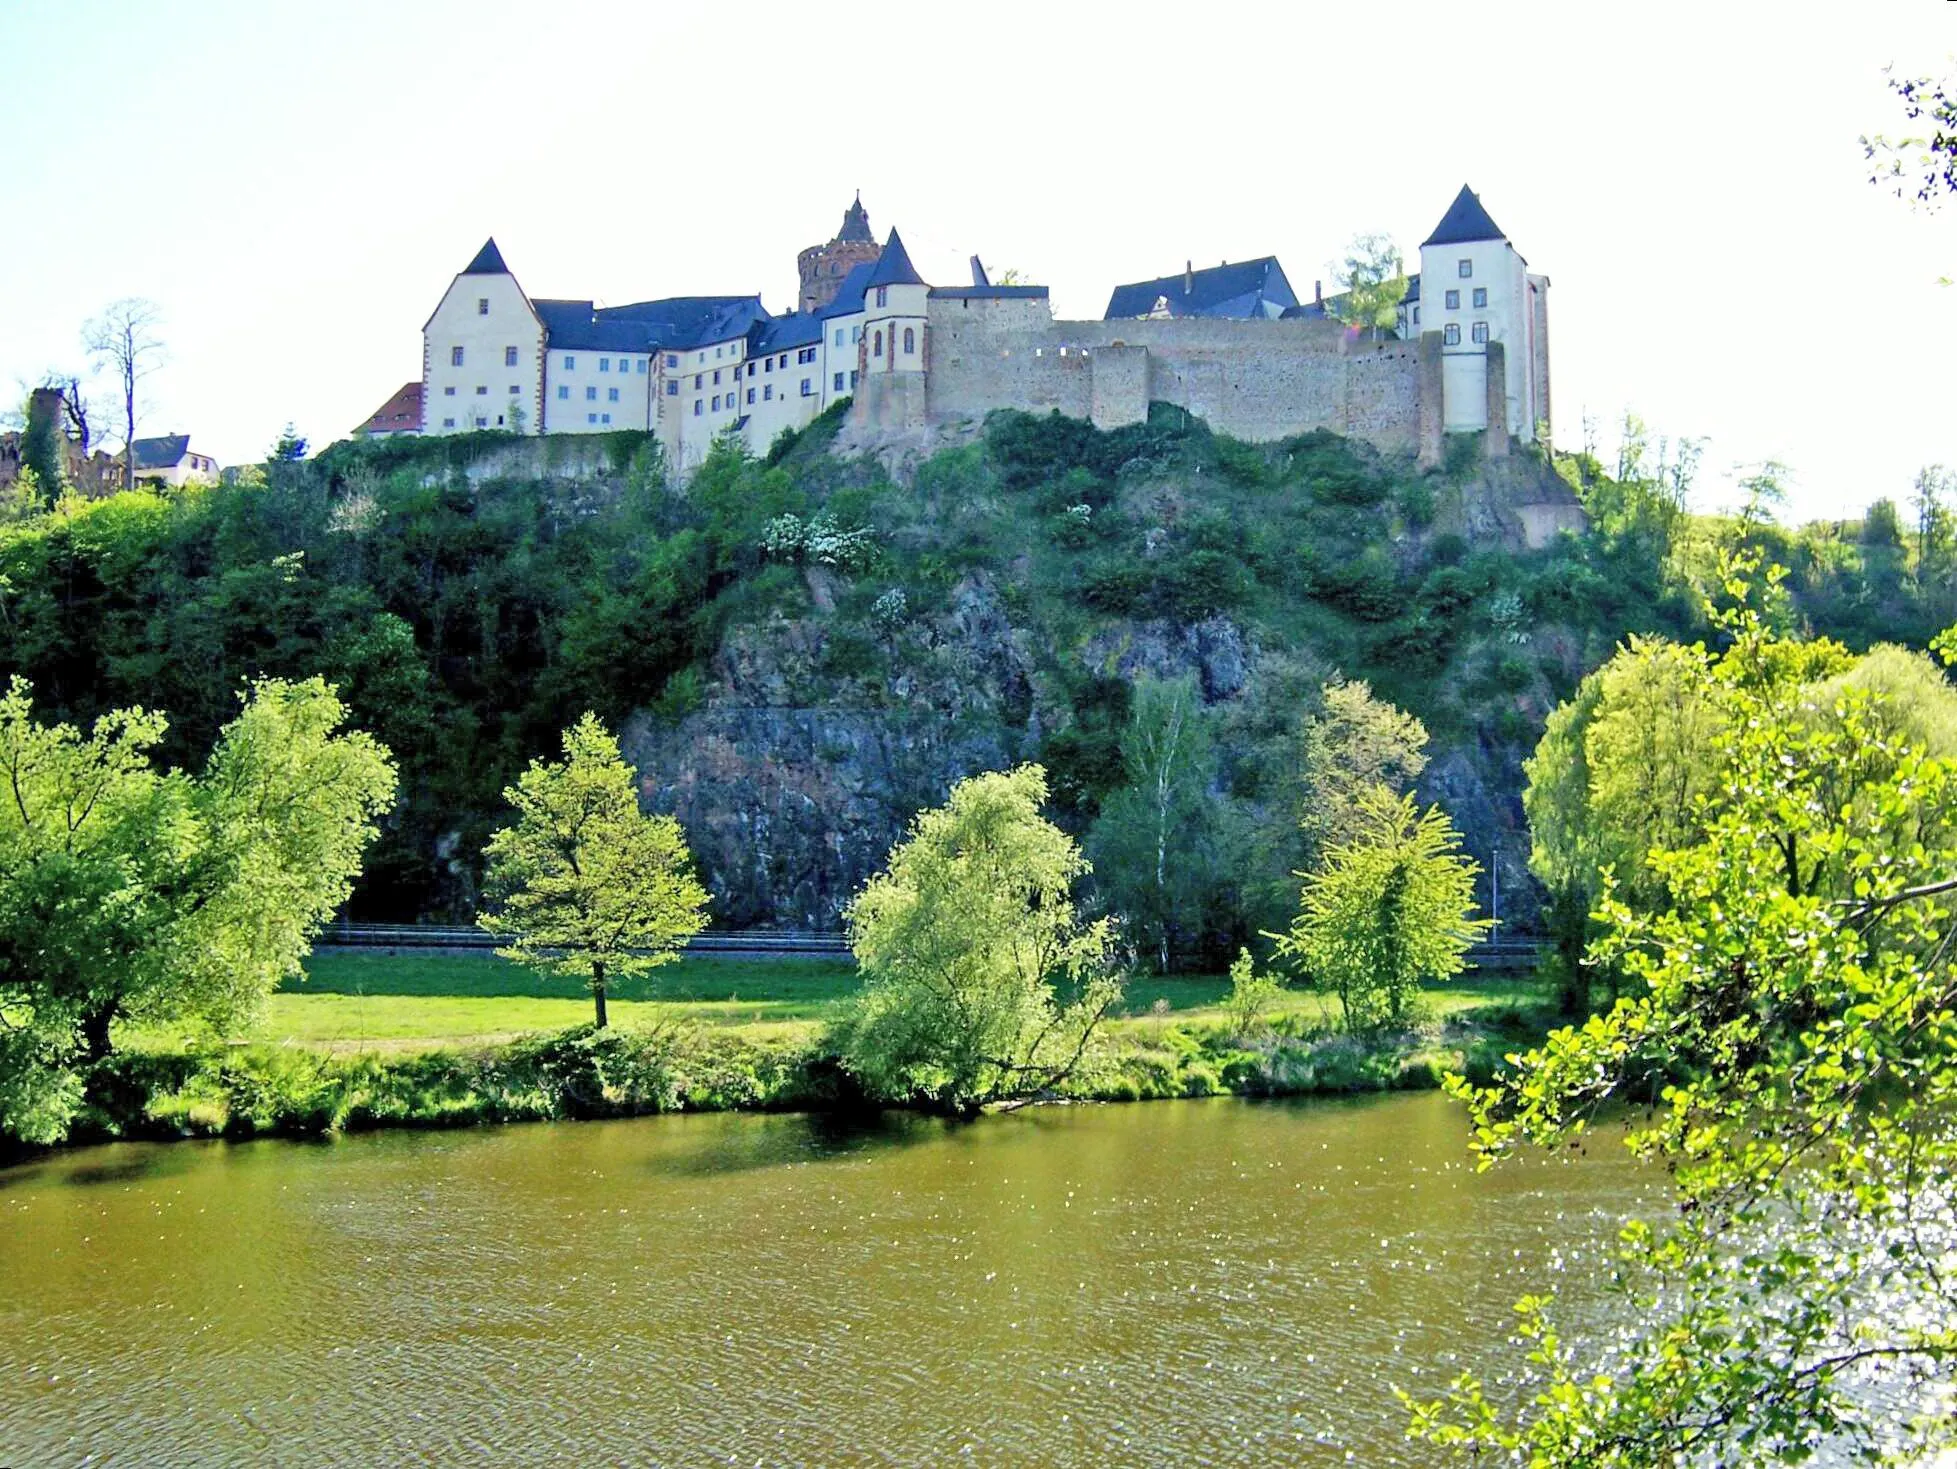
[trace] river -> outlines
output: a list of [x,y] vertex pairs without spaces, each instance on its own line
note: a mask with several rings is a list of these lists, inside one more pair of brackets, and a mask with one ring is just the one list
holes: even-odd
[[709,1115],[292,1142],[126,1144],[76,1151],[0,1172],[0,1465],[454,1464],[1424,1464],[1434,1456],[1406,1442],[1392,1384],[1433,1392],[1463,1364],[1505,1354],[1513,1298],[1543,1281],[1562,1287],[1579,1317],[1600,1308],[1591,1273],[1642,1183],[1622,1151],[1597,1141],[1586,1155],[1474,1173],[1457,1104],[1431,1093],[1342,1103],[1213,1101],[1037,1109],[962,1126],[904,1116],[867,1129],[806,1116]]

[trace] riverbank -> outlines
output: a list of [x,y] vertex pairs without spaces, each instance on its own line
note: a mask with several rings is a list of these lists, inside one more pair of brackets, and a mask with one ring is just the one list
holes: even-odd
[[[618,994],[608,1031],[591,1030],[589,1001],[565,982],[467,957],[357,955],[316,958],[304,983],[274,997],[259,1032],[216,1046],[134,1031],[90,1081],[88,1111],[70,1140],[77,1143],[124,1138],[307,1136],[339,1131],[735,1110],[853,1111],[866,1105],[826,1043],[828,1019],[856,988],[854,970],[836,961],[684,962]],[[1139,978],[1090,1059],[1060,1092],[1070,1100],[1121,1101],[1221,1095],[1280,1096],[1431,1088],[1451,1069],[1486,1077],[1505,1054],[1542,1035],[1552,1018],[1533,981],[1511,977],[1474,978],[1430,991],[1423,1020],[1404,1031],[1360,1041],[1337,1033],[1326,997],[1292,990],[1248,1033],[1237,1033],[1220,1003],[1229,985],[1219,976]]]

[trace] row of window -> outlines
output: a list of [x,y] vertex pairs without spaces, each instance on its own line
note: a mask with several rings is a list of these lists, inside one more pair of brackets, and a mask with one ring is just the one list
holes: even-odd
[[[1471,339],[1475,344],[1486,344],[1490,339],[1488,322],[1479,321],[1472,324]],[[1447,323],[1444,328],[1444,344],[1450,346],[1460,345],[1461,339],[1459,323]]]
[[[1458,310],[1461,306],[1461,292],[1457,289],[1449,289],[1444,292],[1444,305],[1447,310]],[[1485,309],[1488,304],[1488,293],[1486,288],[1472,288],[1472,306],[1479,309]]]
[[[622,374],[636,371],[640,374],[647,373],[649,359],[632,359],[622,356],[617,359],[617,371]],[[602,373],[610,373],[613,369],[613,359],[609,357],[599,357],[597,370]],[[567,371],[575,371],[577,359],[575,355],[564,355],[563,360],[563,368]],[[677,359],[668,358],[669,365],[673,365]]]
[[[595,386],[586,386],[584,396],[586,401],[597,401],[599,389]],[[568,400],[570,396],[570,389],[568,385],[559,385],[557,391],[558,400]],[[620,390],[616,388],[607,388],[607,401],[616,402],[620,401]]]
[[[915,354],[915,332],[913,328],[906,327],[903,331],[903,352],[907,354]],[[883,353],[883,335],[880,330],[873,333],[872,357],[881,357]],[[893,329],[893,347],[895,344],[895,333]]]
[[[511,385],[508,390],[510,396],[520,396],[524,390],[519,385]],[[488,390],[486,385],[477,385],[475,389],[475,396],[487,396]],[[457,390],[455,386],[444,386],[444,396],[456,396]]]

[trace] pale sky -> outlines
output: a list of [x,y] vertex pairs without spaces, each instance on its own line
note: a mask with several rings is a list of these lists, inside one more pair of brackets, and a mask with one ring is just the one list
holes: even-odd
[[344,435],[420,369],[420,328],[449,282],[490,234],[529,293],[616,303],[665,295],[756,292],[777,312],[794,305],[796,251],[829,238],[859,187],[879,238],[895,223],[928,280],[959,285],[971,254],[1050,286],[1059,315],[1099,317],[1114,283],[1274,253],[1303,297],[1356,232],[1387,231],[1410,255],[1466,181],[1535,270],[1550,276],[1552,391],[1558,441],[1578,444],[1585,412],[1611,426],[1628,405],[1663,433],[1708,436],[1703,503],[1726,502],[1728,467],[1775,456],[1795,469],[1791,518],[1853,514],[1878,495],[1904,501],[1919,465],[1957,465],[1957,287],[1957,203],[1928,215],[1868,186],[1858,136],[1902,125],[1881,70],[1948,71],[1957,48],[1957,5],[1943,0],[1866,0],[1853,6],[1712,3],[1624,5],[1108,5],[572,3],[0,0],[0,121],[7,223],[0,235],[0,390],[81,361],[81,323],[117,296],[146,296],[162,306],[169,351],[138,433],[183,431],[225,463],[260,457],[289,418],[318,446]]

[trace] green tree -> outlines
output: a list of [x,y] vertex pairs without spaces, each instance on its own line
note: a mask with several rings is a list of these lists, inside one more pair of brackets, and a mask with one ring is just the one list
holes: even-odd
[[1468,949],[1491,925],[1473,917],[1476,864],[1460,853],[1459,837],[1438,806],[1419,811],[1412,795],[1398,796],[1376,785],[1360,799],[1357,832],[1348,843],[1332,848],[1320,870],[1305,874],[1300,909],[1289,933],[1275,936],[1279,955],[1291,961],[1307,979],[1338,994],[1345,1028],[1356,1033],[1406,1021],[1422,984],[1461,972]]
[[1428,733],[1422,721],[1388,702],[1374,698],[1367,682],[1335,680],[1322,688],[1322,709],[1305,723],[1302,741],[1303,794],[1297,820],[1307,842],[1307,866],[1335,846],[1348,844],[1370,825],[1363,805],[1379,788],[1397,796],[1410,789],[1425,768]]
[[509,939],[499,955],[549,972],[584,979],[594,996],[596,1027],[607,1026],[607,983],[674,961],[684,943],[705,928],[708,894],[695,877],[682,831],[674,818],[641,812],[634,769],[623,761],[616,738],[589,712],[562,735],[563,762],[534,761],[505,795],[519,819],[495,833],[485,851],[487,892],[495,908],[478,919],[483,929]]
[[1914,745],[1879,693],[1839,684],[1824,707],[1813,683],[1779,674],[1806,661],[1754,608],[1721,614],[1732,645],[1711,669],[1716,778],[1707,788],[1695,834],[1652,855],[1666,899],[1651,912],[1606,895],[1597,958],[1632,972],[1640,991],[1578,1028],[1556,1031],[1492,1089],[1455,1085],[1473,1108],[1484,1165],[1531,1145],[1567,1145],[1614,1097],[1661,1097],[1631,1123],[1629,1141],[1676,1202],[1626,1226],[1612,1277],[1639,1329],[1604,1345],[1565,1341],[1544,1295],[1518,1304],[1530,1352],[1520,1408],[1491,1404],[1474,1374],[1458,1378],[1441,1399],[1413,1405],[1413,1434],[1427,1441],[1547,1469],[1810,1462],[1818,1452],[1853,1463],[1926,1464],[1957,1441],[1946,1397],[1957,1326],[1947,1269],[1957,1238],[1947,1188],[1957,1155],[1957,979],[1950,963],[1957,917],[1957,768]]
[[1187,950],[1202,924],[1215,879],[1218,808],[1209,791],[1215,772],[1209,722],[1195,678],[1141,679],[1134,688],[1129,721],[1120,741],[1126,783],[1106,799],[1088,840],[1097,877],[1112,906],[1122,913],[1137,943],[1152,952],[1159,972],[1168,972],[1176,952]]
[[262,681],[249,688],[239,714],[222,732],[200,777],[156,769],[152,756],[167,727],[161,716],[136,708],[105,715],[86,737],[70,724],[44,725],[34,720],[28,684],[15,679],[0,708],[0,1034],[6,1041],[0,1060],[0,1127],[37,1142],[58,1140],[79,1100],[86,1068],[109,1054],[116,1022],[222,1028],[248,1022],[273,988],[296,973],[311,938],[346,898],[378,816],[391,802],[396,776],[386,751],[364,733],[340,731],[345,711],[323,681]]
[[293,423],[287,422],[268,454],[268,461],[275,463],[294,463],[302,461],[306,458],[309,446],[306,438],[298,434]]
[[1043,768],[1030,765],[960,781],[942,807],[923,812],[849,908],[846,919],[865,987],[840,1036],[842,1059],[873,1097],[968,1114],[989,1103],[1021,1099],[1049,1091],[1072,1073],[1121,991],[1110,967],[1114,936],[1111,920],[1085,921],[1070,896],[1088,867],[1072,840],[1041,815],[1048,788]]
[[1326,303],[1329,314],[1348,327],[1368,330],[1375,341],[1381,328],[1392,330],[1397,326],[1399,308],[1409,289],[1402,253],[1386,234],[1370,233],[1355,237],[1332,273],[1345,294]]

